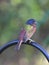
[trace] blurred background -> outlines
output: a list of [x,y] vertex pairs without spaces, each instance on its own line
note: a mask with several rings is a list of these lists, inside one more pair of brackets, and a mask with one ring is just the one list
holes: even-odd
[[[17,39],[17,38],[22,27],[23,26],[25,26],[25,23],[28,19],[33,18],[37,21],[38,25],[37,26],[37,30],[33,37],[31,38],[33,39],[41,45],[43,46],[41,47],[44,47],[47,51],[49,54],[49,0],[0,0],[0,46],[1,46],[10,41]],[[42,53],[40,51],[33,47],[28,45],[24,45],[24,43],[21,47],[21,49],[17,52],[15,49],[16,46],[13,46],[5,50],[0,56],[0,65],[49,65],[48,61],[46,59]]]

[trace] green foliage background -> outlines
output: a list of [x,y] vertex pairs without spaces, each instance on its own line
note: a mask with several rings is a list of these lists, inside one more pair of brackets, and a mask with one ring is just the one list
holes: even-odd
[[[37,26],[37,31],[33,37],[31,38],[33,39],[43,46],[49,53],[48,49],[49,51],[49,0],[0,0],[0,46],[1,46],[9,41],[16,39],[17,39],[17,38],[22,27],[25,26],[25,23],[28,19],[33,18],[37,21],[38,25]],[[27,65],[45,65],[43,64],[48,65],[47,61],[43,55],[36,49],[29,46],[23,45],[22,46],[19,52],[17,52],[14,48],[17,46],[14,46],[8,49],[1,55],[0,60],[0,65],[17,65],[15,64],[19,65],[17,64],[22,65],[24,65],[22,64]]]

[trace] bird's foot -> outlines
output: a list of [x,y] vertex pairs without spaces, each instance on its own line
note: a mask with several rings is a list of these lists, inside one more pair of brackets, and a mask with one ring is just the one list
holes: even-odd
[[36,42],[34,40],[30,39],[28,40],[31,42]]

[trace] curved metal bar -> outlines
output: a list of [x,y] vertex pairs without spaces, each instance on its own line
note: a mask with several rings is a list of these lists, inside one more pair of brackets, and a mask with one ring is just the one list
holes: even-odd
[[[43,49],[41,45],[33,41],[29,42],[31,41],[29,40],[25,43],[23,41],[23,44],[26,44],[33,46],[39,50],[41,51],[48,61],[49,63],[49,56],[45,49],[44,48]],[[15,41],[12,41],[6,44],[1,47],[0,48],[0,54],[6,49],[11,46],[15,45],[20,41],[16,40],[13,40]]]
[[10,47],[17,44],[19,41],[18,40],[14,40],[12,41],[11,41],[0,47],[0,54],[5,50]]
[[41,51],[48,61],[49,63],[49,56],[46,50],[39,44],[35,42],[31,42],[30,44],[36,48]]

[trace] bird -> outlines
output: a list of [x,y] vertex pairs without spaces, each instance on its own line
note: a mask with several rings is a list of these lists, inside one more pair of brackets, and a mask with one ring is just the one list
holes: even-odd
[[22,26],[22,28],[18,38],[19,42],[16,47],[18,51],[20,49],[22,42],[26,42],[27,40],[31,40],[31,38],[34,34],[36,32],[36,28],[37,22],[36,23],[35,19],[31,19],[27,20],[25,24],[27,25],[23,28]]

